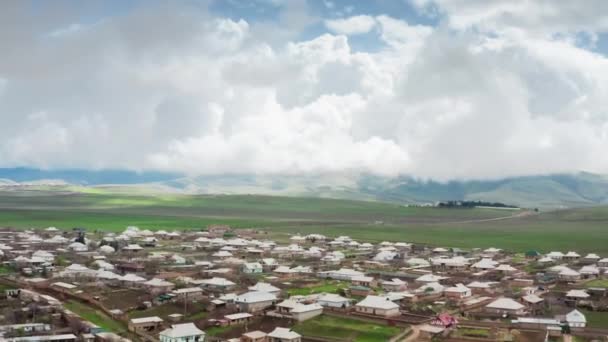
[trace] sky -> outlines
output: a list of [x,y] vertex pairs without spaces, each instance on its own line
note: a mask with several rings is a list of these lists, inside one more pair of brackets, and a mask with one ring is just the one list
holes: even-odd
[[0,167],[13,167],[154,170],[191,174],[301,174],[361,172],[387,176],[408,175],[436,179],[483,179],[522,175],[585,171],[608,174],[608,0],[526,0],[270,0],[146,1],[142,0],[84,1],[9,0],[0,2]]

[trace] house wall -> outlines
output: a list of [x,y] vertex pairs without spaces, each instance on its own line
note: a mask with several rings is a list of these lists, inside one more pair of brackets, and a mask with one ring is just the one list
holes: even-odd
[[239,303],[240,309],[241,307],[241,311],[250,312],[254,312],[261,311],[273,305],[273,301],[262,301],[264,302],[250,303]]
[[319,300],[317,303],[322,306],[333,307],[337,308],[350,307],[351,303],[349,301],[341,302],[332,302]]
[[401,315],[400,314],[399,308],[390,309],[390,310],[374,308],[358,306],[356,306],[356,311],[358,312],[384,317],[389,317]]
[[296,321],[301,322],[315,317],[321,315],[323,310],[321,309],[317,309],[319,310],[313,310],[305,312],[299,313],[293,313],[292,316]]

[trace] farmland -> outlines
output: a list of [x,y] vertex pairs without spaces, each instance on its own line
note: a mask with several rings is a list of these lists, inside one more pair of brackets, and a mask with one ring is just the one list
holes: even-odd
[[530,211],[510,211],[490,209],[456,209],[417,207],[407,207],[392,203],[310,198],[279,197],[251,195],[213,195],[145,194],[127,195],[100,190],[83,192],[65,191],[0,191],[0,226],[22,228],[55,226],[64,229],[79,227],[121,232],[129,224],[152,230],[163,229],[198,229],[211,224],[228,224],[236,228],[258,228],[267,230],[276,240],[287,239],[290,234],[322,233],[329,236],[348,235],[358,240],[374,242],[389,240],[468,248],[495,246],[521,252],[531,249],[542,251],[575,249],[580,252],[608,253],[608,228],[608,207],[600,207],[536,213]]

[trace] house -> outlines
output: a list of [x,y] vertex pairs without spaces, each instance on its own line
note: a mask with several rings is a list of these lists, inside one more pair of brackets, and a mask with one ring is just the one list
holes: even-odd
[[399,292],[405,290],[407,287],[407,282],[397,278],[394,278],[389,281],[383,281],[381,285],[384,290],[387,291]]
[[580,274],[583,279],[598,278],[601,272],[599,268],[594,265],[587,265],[582,267],[579,271]]
[[263,282],[259,282],[254,285],[255,286],[251,286],[247,289],[250,291],[265,292],[273,294],[277,297],[280,293],[281,291],[282,290],[268,283]]
[[558,274],[558,279],[565,281],[571,282],[572,281],[577,281],[581,279],[581,274],[578,272],[569,268],[565,267]]
[[336,294],[323,294],[317,299],[317,303],[322,306],[326,307],[339,308],[348,308],[351,304],[350,299],[341,296]]
[[349,287],[350,294],[353,296],[365,296],[369,295],[373,293],[373,291],[370,287],[355,285],[353,285]]
[[469,297],[472,295],[472,290],[464,285],[460,283],[452,287],[447,287],[449,288],[444,289],[444,294],[448,299],[457,300],[458,300]]
[[357,277],[364,276],[364,273],[352,269],[344,268],[339,269],[339,270],[319,272],[318,275],[321,278],[329,278],[337,280],[350,280],[354,277]]
[[575,304],[582,300],[584,300],[590,297],[590,295],[584,290],[572,289],[567,292],[565,296],[567,302],[570,302]]
[[252,319],[253,315],[249,313],[237,313],[233,314],[225,315],[224,318],[228,321],[228,325],[233,325],[246,323],[250,321]]
[[255,291],[251,291],[240,295],[235,298],[235,302],[239,307],[242,312],[256,312],[261,311],[275,304],[277,299],[277,298],[273,293]]
[[267,340],[267,334],[264,332],[258,330],[250,332],[244,333],[241,337],[240,341],[243,342],[266,342]]
[[351,278],[351,281],[353,285],[357,286],[374,287],[376,284],[374,277],[366,276],[356,276]]
[[473,268],[483,270],[490,270],[495,269],[498,264],[498,262],[488,258],[484,258],[479,261],[471,266]]
[[512,266],[507,264],[500,264],[493,270],[509,274],[512,273],[517,272],[518,270]]
[[128,323],[128,330],[135,332],[148,332],[156,330],[162,324],[163,320],[160,317],[155,316],[151,317],[134,318],[130,319]]
[[172,283],[158,278],[154,278],[150,280],[143,283],[143,286],[149,290],[151,294],[159,294],[169,292],[176,286]]
[[280,265],[278,263],[275,258],[265,258],[261,260],[261,263],[264,269],[269,271],[273,270]]
[[277,312],[283,315],[290,316],[295,320],[299,322],[309,319],[322,314],[323,308],[320,304],[316,303],[310,304],[304,304],[292,299],[288,299],[278,304],[277,305]]
[[521,300],[524,304],[528,306],[530,312],[534,313],[538,313],[539,312],[543,309],[544,299],[540,297],[535,294],[529,294],[524,296],[523,296]]
[[364,299],[355,305],[356,311],[360,313],[368,314],[383,317],[391,317],[400,315],[399,306],[395,303],[391,301],[389,297],[377,296],[369,295]]
[[252,262],[254,263],[247,263],[243,264],[242,269],[242,271],[246,274],[253,274],[262,273],[263,271],[263,267],[260,263],[256,262]]
[[466,285],[466,286],[472,290],[472,293],[477,294],[486,294],[495,292],[496,287],[500,283],[496,282],[490,282],[474,281],[470,283]]
[[564,256],[565,255],[561,252],[557,251],[552,251],[546,255],[547,257],[552,259],[555,260],[561,260]]
[[436,268],[446,270],[462,270],[466,269],[469,264],[468,259],[461,256],[458,256],[450,258],[444,257],[440,257],[431,259],[431,264]]
[[600,256],[594,253],[588,253],[583,259],[584,262],[589,263],[593,263],[597,262],[601,259]]
[[421,341],[430,341],[434,340],[434,338],[441,335],[445,330],[445,328],[440,326],[433,325],[427,324],[423,324],[425,325],[421,325],[418,329],[419,331],[419,335],[418,339]]
[[214,278],[202,280],[199,285],[204,289],[214,291],[222,292],[227,291],[235,287],[236,284],[233,282],[224,278],[218,277],[212,277]]
[[73,334],[61,334],[59,335],[42,335],[38,336],[16,337],[6,340],[12,342],[29,342],[33,341],[40,342],[68,342],[77,342],[77,336]]
[[585,328],[587,322],[586,318],[584,314],[577,310],[572,311],[566,315],[566,322],[570,327],[575,328]]
[[504,316],[521,316],[525,314],[525,306],[518,302],[510,298],[503,297],[495,300],[487,305],[485,307],[485,311],[490,313],[497,314]]
[[422,284],[429,283],[439,282],[443,280],[448,279],[448,277],[445,277],[432,274],[428,273],[430,274],[425,274],[415,279],[415,282]]
[[568,251],[563,257],[564,260],[573,261],[580,259],[581,256],[577,253],[573,251]]
[[172,325],[170,329],[166,329],[159,333],[160,342],[203,342],[205,339],[205,332],[197,328],[195,324],[191,323],[184,323],[182,324],[178,324]]
[[174,290],[170,293],[174,295],[176,300],[181,301],[185,301],[183,300],[189,301],[202,299],[203,297],[203,290],[199,287],[191,287],[187,288],[182,288]]
[[541,255],[541,253],[536,250],[530,250],[525,253],[525,257],[528,259],[535,259],[540,257]]
[[267,342],[301,342],[301,335],[293,331],[288,328],[277,327],[267,335]]

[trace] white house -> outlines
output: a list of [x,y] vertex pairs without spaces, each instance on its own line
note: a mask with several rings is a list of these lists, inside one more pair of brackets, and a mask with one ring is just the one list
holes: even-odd
[[247,263],[243,264],[242,268],[243,272],[247,274],[251,274],[262,273],[263,271],[263,267],[260,263],[256,262],[252,262],[254,263]]
[[577,328],[585,328],[587,322],[586,318],[584,314],[577,310],[572,311],[566,315],[566,322],[570,327]]
[[175,324],[171,326],[171,328],[163,330],[159,335],[160,342],[203,342],[205,339],[205,332],[199,329],[192,323],[185,323],[181,324]]
[[276,302],[277,298],[274,294],[266,292],[251,291],[246,293],[242,294],[235,298],[235,302],[240,308],[242,312],[256,312],[261,311],[271,306]]
[[268,283],[263,282],[259,282],[253,286],[248,287],[249,291],[252,291],[265,292],[270,293],[275,295],[279,295],[281,291],[280,289]]
[[443,290],[446,297],[451,299],[458,300],[464,298],[466,298],[472,296],[472,290],[466,286],[460,283],[452,287],[449,287]]
[[367,297],[355,305],[356,310],[357,312],[369,314],[377,316],[386,317],[391,317],[400,315],[399,306],[395,303],[388,297],[368,295]]
[[525,306],[518,302],[510,298],[500,298],[486,305],[486,311],[503,315],[512,315],[519,316],[525,314]]
[[301,335],[293,331],[288,328],[277,327],[267,335],[268,342],[301,342]]
[[350,307],[351,304],[350,299],[341,296],[336,294],[323,294],[317,299],[317,303],[322,306],[338,308],[345,308]]

